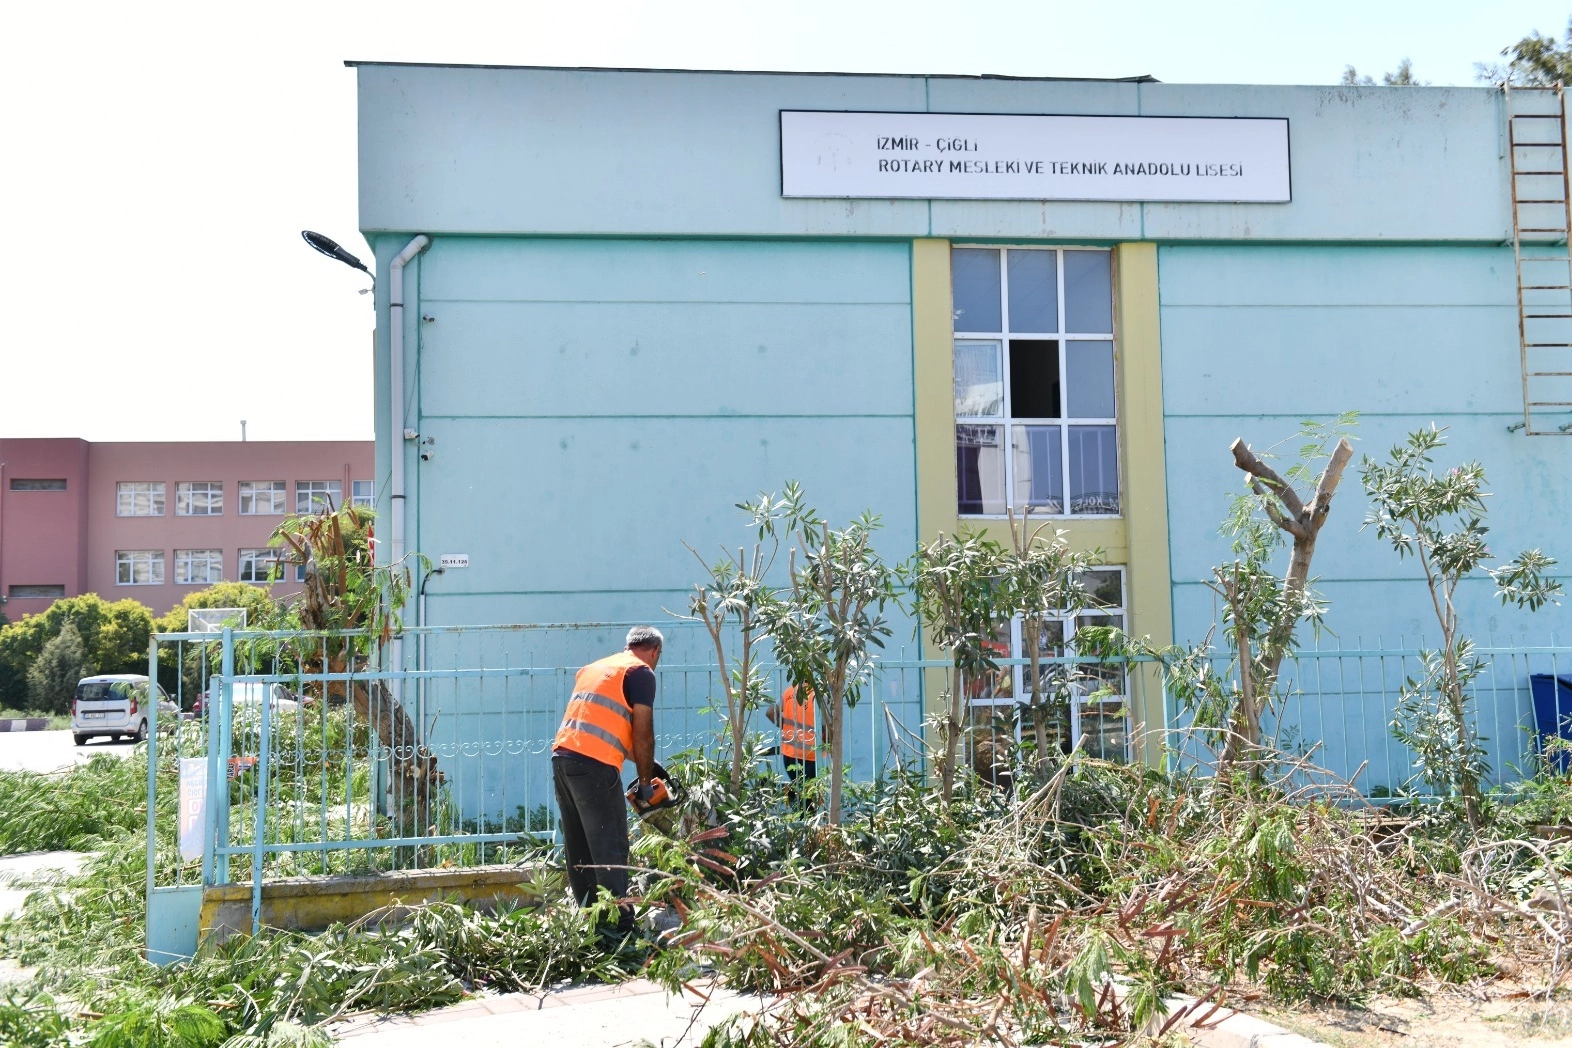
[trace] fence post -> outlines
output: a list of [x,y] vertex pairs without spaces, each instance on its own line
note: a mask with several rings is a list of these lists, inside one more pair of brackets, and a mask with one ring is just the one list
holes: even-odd
[[210,789],[220,796],[210,797],[210,805],[215,811],[216,838],[214,842],[216,884],[229,884],[229,854],[217,851],[220,847],[227,849],[230,843],[229,820],[230,808],[228,767],[232,742],[232,717],[234,661],[233,627],[227,625],[223,628],[221,643],[221,681],[218,707],[216,759],[216,768],[210,768]]
[[261,725],[259,751],[257,766],[256,811],[252,850],[252,935],[260,931],[262,894],[262,871],[268,782],[270,774],[271,753],[270,742],[272,691],[269,685],[261,703]]
[[[147,773],[146,777],[147,795],[147,840],[146,844],[147,892],[150,908],[155,884],[156,860],[156,782],[158,727],[157,721],[158,709],[158,661],[157,634],[150,636],[148,664],[149,696],[150,707],[149,722],[152,727],[148,733],[147,746]],[[178,713],[175,727],[178,732]]]
[[[201,881],[205,889],[215,883],[217,828],[218,786],[226,781],[220,777],[217,737],[218,712],[215,707],[220,704],[221,677],[208,677],[208,686],[204,703],[204,713],[207,723],[207,802],[205,806]],[[208,655],[205,641],[198,641],[204,672]]]

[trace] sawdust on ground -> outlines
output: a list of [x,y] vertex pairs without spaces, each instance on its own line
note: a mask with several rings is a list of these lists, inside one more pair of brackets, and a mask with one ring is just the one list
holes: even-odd
[[1364,1008],[1331,1006],[1311,1007],[1249,1006],[1251,1013],[1299,1034],[1337,1048],[1547,1048],[1551,1046],[1572,1046],[1572,996],[1563,993],[1548,1001],[1521,993],[1472,994],[1442,991],[1421,999],[1372,998]]

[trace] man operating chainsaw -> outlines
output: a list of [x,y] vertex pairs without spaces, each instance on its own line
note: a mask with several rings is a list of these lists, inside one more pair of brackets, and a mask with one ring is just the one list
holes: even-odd
[[[627,633],[625,650],[587,665],[577,672],[573,691],[553,747],[553,770],[570,886],[581,907],[593,904],[601,887],[618,899],[627,896],[629,840],[624,790],[620,780],[624,761],[633,761],[638,777],[632,795],[648,798],[654,765],[653,707],[656,691],[655,668],[661,656],[663,636],[655,627],[636,626]],[[633,911],[625,905],[616,930],[626,932],[633,928]]]

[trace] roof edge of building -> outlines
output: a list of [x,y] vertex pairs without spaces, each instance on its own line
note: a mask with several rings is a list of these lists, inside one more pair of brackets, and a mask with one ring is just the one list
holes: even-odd
[[389,66],[396,67],[514,70],[565,72],[679,73],[714,75],[901,78],[1113,83],[1162,83],[1149,74],[1120,77],[1066,77],[999,74],[913,73],[783,70],[747,70],[659,67],[624,67],[521,65],[490,63],[428,62],[385,60],[364,60],[346,59],[343,64],[348,68]]

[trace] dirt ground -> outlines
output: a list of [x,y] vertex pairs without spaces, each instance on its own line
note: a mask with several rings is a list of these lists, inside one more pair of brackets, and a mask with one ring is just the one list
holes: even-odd
[[1500,991],[1475,994],[1444,992],[1422,999],[1373,998],[1365,1008],[1246,1006],[1247,1012],[1335,1048],[1546,1048],[1550,1046],[1572,1046],[1572,996],[1563,992],[1550,1001]]

